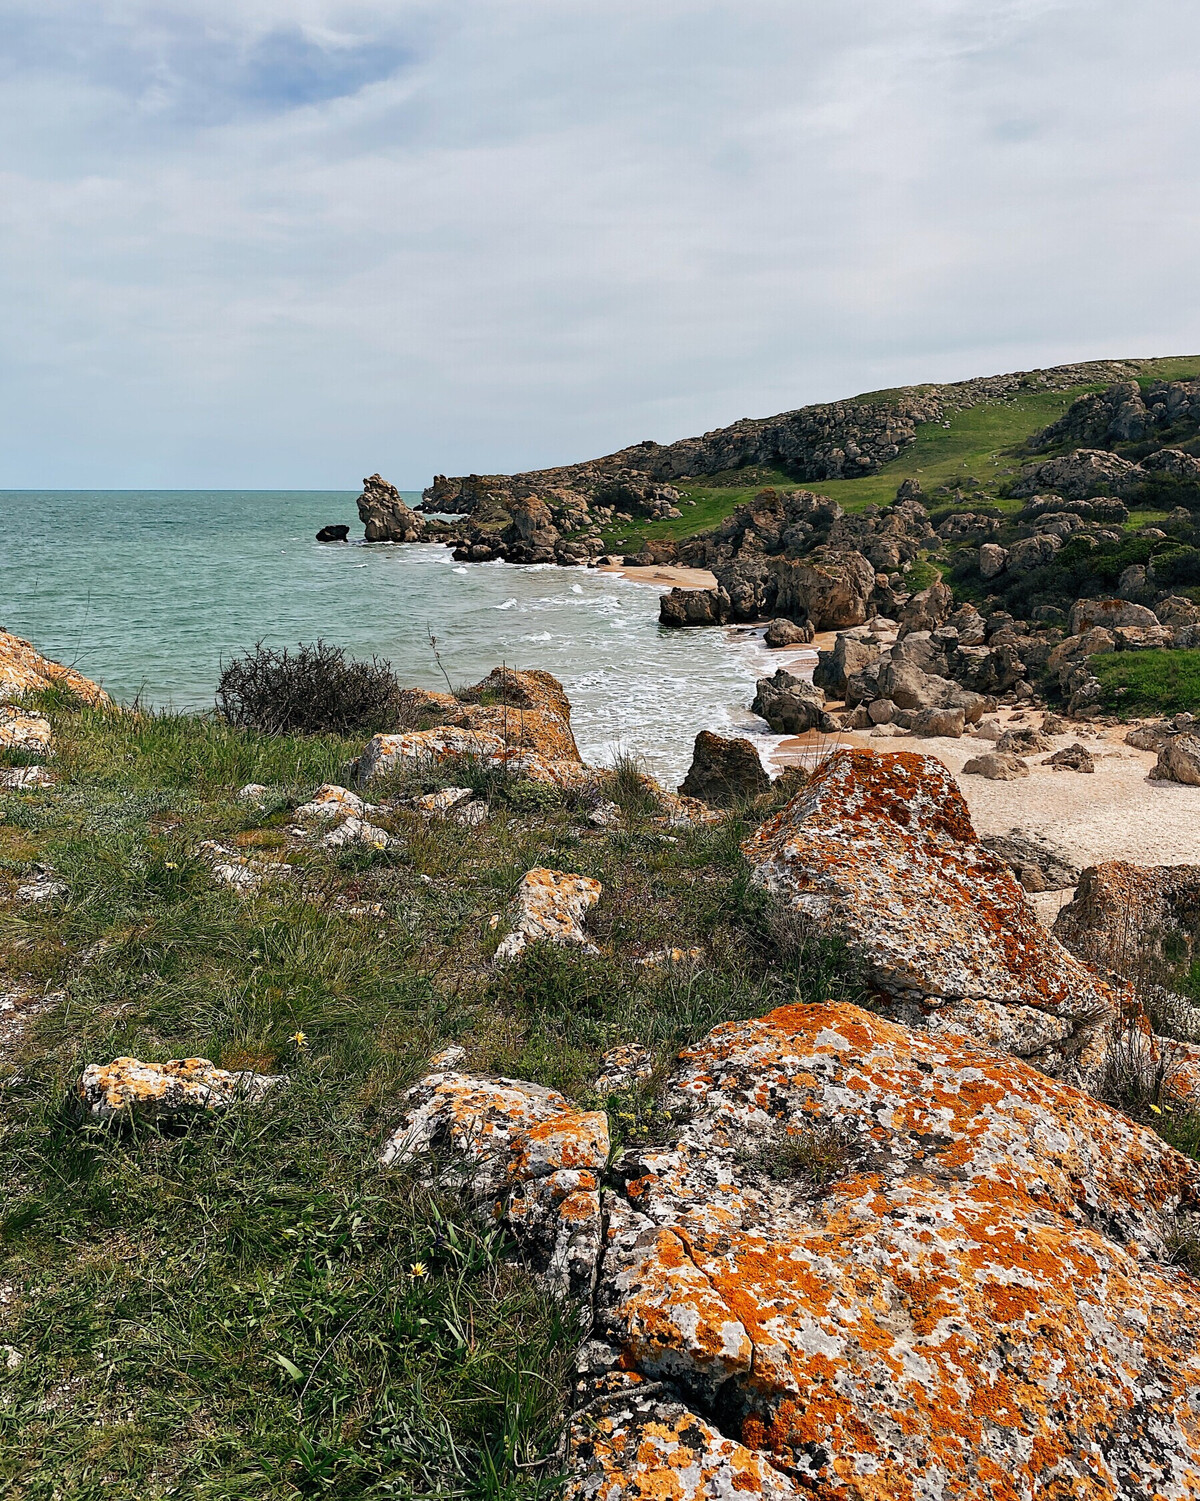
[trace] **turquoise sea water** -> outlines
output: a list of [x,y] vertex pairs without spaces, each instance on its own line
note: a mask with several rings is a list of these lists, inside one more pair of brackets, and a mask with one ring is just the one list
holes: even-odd
[[672,632],[658,627],[656,588],[593,570],[455,563],[447,548],[421,545],[318,545],[313,535],[323,524],[345,522],[361,534],[351,493],[256,492],[0,492],[0,626],[32,640],[39,649],[102,682],[117,698],[190,709],[210,707],[221,660],[261,639],[277,646],[324,637],[357,654],[387,656],[407,683],[445,687],[427,640],[432,630],[453,683],[470,683],[499,663],[550,670],[568,687],[580,749],[588,760],[606,761],[616,745],[644,755],[652,770],[669,781],[683,775],[697,730],[765,729],[745,711],[767,655],[719,630]]

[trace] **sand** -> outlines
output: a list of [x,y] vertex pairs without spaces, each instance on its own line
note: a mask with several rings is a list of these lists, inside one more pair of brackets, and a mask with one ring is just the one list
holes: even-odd
[[661,586],[700,589],[714,589],[718,586],[715,576],[707,570],[670,565],[630,566],[613,564],[597,566],[596,571],[617,574],[634,581]]

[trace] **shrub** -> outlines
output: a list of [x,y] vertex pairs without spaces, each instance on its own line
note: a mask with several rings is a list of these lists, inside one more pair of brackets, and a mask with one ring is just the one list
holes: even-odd
[[1123,716],[1166,715],[1200,710],[1200,651],[1190,649],[1113,653],[1091,658],[1090,667],[1102,685],[1104,707]]
[[221,714],[232,726],[270,733],[376,733],[394,727],[400,715],[400,685],[389,663],[373,657],[368,663],[348,658],[344,650],[319,640],[314,644],[276,650],[259,643],[251,650],[223,664],[215,698]]

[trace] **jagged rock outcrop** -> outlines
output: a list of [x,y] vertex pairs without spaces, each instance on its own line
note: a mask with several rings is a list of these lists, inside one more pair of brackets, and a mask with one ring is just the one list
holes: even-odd
[[954,777],[938,759],[916,755],[842,751],[828,760],[798,797],[750,839],[744,847],[757,879],[785,904],[808,916],[821,930],[845,938],[862,957],[873,984],[888,998],[896,1016],[941,1031],[957,1031],[1032,1060],[1048,1072],[1093,1082],[1102,1071],[1119,1003],[1111,989],[1044,932],[1007,864],[979,843]]
[[0,629],[0,702],[12,702],[29,693],[38,692],[53,687],[65,687],[93,706],[107,705],[111,703],[109,696],[94,682],[72,669],[43,656],[28,641]]
[[365,527],[365,540],[369,542],[395,542],[406,543],[422,541],[425,531],[425,522],[402,499],[396,487],[376,473],[364,479],[363,490],[357,501],[359,516]]
[[835,733],[838,727],[824,706],[824,693],[811,683],[780,667],[773,676],[759,679],[751,711],[763,718],[777,734],[800,734],[815,730],[825,733]]
[[669,627],[707,626],[723,624],[730,618],[730,604],[728,596],[723,589],[684,588],[676,586],[667,594],[660,596],[660,623]]
[[715,807],[728,807],[741,800],[754,797],[770,789],[770,779],[752,742],[744,738],[727,739],[706,730],[696,736],[692,761],[687,774],[678,789],[680,795],[695,798]]
[[1071,454],[1027,467],[1010,488],[1015,497],[1031,496],[1047,490],[1056,491],[1068,499],[1085,499],[1095,496],[1113,496],[1123,498],[1131,494],[1145,479],[1145,475],[1138,465],[1104,450],[1081,449]]
[[1173,737],[1163,743],[1159,751],[1156,765],[1149,774],[1152,780],[1171,781],[1191,786],[1200,786],[1200,735],[1185,733]]
[[786,1006],[757,1020],[723,1025],[680,1057],[664,1093],[661,1145],[627,1148],[610,1163],[604,1121],[546,1090],[514,1081],[436,1071],[409,1093],[410,1116],[389,1141],[383,1157],[466,1183],[489,1222],[498,1213],[534,1268],[592,1309],[592,1334],[581,1350],[578,1406],[569,1428],[567,1496],[573,1501],[711,1501],[725,1497],[1025,1501],[1044,1494],[1114,1498],[1187,1497],[1200,1485],[1200,1438],[1191,1403],[1200,1378],[1200,1294],[1194,1281],[1167,1265],[1178,1216],[1190,1224],[1200,1192],[1200,1170],[1145,1127],[1014,1060],[953,1037],[915,1031],[849,1005]]
[[1073,901],[1059,912],[1054,923],[1054,934],[1068,949],[1100,970],[1111,971],[1131,980],[1169,984],[1174,976],[1200,958],[1200,865],[1143,867],[1116,860],[1089,867],[1081,872]]
[[1158,381],[1144,392],[1136,380],[1115,382],[1102,392],[1088,394],[1074,401],[1063,416],[1029,440],[1029,448],[1035,452],[1066,445],[1087,448],[1102,448],[1151,440],[1159,434],[1178,429],[1193,430],[1200,426],[1200,381]]

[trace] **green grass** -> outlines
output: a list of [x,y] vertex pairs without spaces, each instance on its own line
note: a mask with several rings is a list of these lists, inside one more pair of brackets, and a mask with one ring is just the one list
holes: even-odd
[[1090,667],[1104,687],[1104,707],[1124,718],[1174,714],[1180,712],[1200,712],[1200,650],[1152,650],[1108,654],[1091,658]]
[[[590,1092],[605,1049],[640,1040],[662,1061],[718,1023],[795,1000],[864,999],[852,969],[836,947],[779,947],[765,895],[750,883],[739,846],[748,826],[738,818],[664,839],[626,788],[629,816],[622,832],[602,835],[566,806],[492,787],[493,818],[472,833],[401,812],[383,820],[401,842],[397,851],[333,854],[291,838],[291,810],[360,748],[358,742],[236,733],[209,719],[85,711],[61,696],[45,701],[59,744],[57,788],[4,796],[0,829],[0,988],[49,992],[52,1001],[2,1058],[0,1340],[24,1357],[12,1372],[0,1367],[0,1493],[23,1501],[459,1497],[472,1501],[530,1501],[557,1493],[557,1448],[579,1324],[525,1273],[500,1235],[477,1224],[456,1199],[375,1165],[380,1140],[403,1116],[403,1093],[439,1046],[461,1042],[471,1067],[532,1078],[609,1112],[618,1140],[654,1132],[658,1118],[650,1089],[604,1100]],[[62,1106],[82,1065],[126,1053],[151,1061],[200,1054],[222,1065],[287,1072],[292,1082],[262,1107],[175,1131],[82,1129]],[[599,956],[533,945],[516,965],[494,970],[492,916],[503,913],[523,872],[538,863],[598,877],[605,891],[590,923]],[[216,885],[195,847],[208,838],[292,861],[293,879],[245,898]],[[36,860],[52,865],[71,885],[65,903],[19,908],[6,898]],[[685,974],[637,967],[636,955],[668,945],[704,948],[706,964]],[[275,789],[261,812],[233,797],[251,779]],[[421,788],[481,774],[453,767]]]

